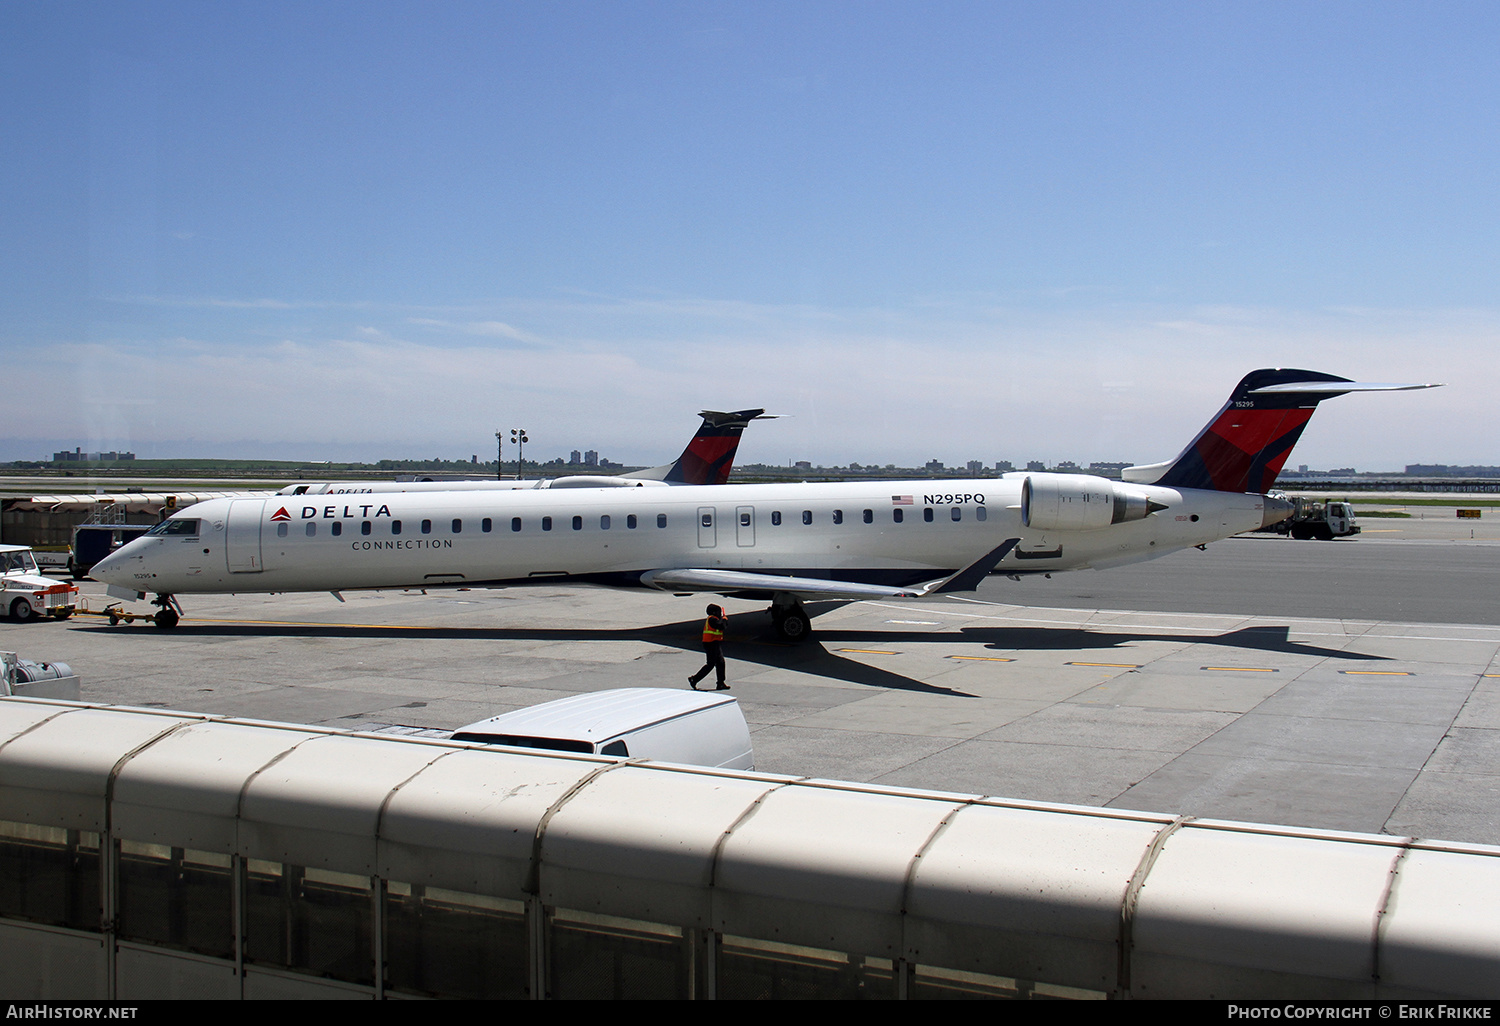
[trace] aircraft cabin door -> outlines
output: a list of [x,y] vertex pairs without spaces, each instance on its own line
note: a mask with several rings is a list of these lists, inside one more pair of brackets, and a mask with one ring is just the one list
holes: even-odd
[[261,541],[262,520],[267,499],[243,499],[231,501],[226,527],[225,546],[228,569],[231,573],[261,572],[263,568]]
[[739,506],[736,510],[736,538],[738,547],[754,547],[755,541],[754,506]]
[[714,548],[716,544],[716,528],[715,521],[716,509],[712,507],[698,507],[698,547],[703,548]]

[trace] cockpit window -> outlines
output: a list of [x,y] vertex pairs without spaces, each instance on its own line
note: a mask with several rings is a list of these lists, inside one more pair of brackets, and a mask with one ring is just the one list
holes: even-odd
[[173,518],[160,523],[146,533],[152,536],[195,536],[199,534],[200,521],[196,518]]

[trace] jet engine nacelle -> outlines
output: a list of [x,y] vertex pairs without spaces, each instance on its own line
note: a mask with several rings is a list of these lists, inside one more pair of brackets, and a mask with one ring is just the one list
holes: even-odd
[[1146,493],[1107,479],[1087,475],[1031,474],[1023,481],[1021,499],[1021,518],[1026,527],[1041,530],[1060,530],[1083,531],[1101,529],[1116,524],[1143,519],[1151,513],[1166,507],[1151,500]]

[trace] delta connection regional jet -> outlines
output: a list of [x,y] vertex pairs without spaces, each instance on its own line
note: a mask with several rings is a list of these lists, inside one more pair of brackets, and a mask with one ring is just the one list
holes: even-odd
[[121,599],[155,597],[157,626],[173,628],[180,617],[177,595],[458,586],[507,586],[542,582],[652,588],[768,601],[777,634],[788,641],[804,638],[811,626],[802,602],[815,599],[915,598],[975,588],[988,573],[1014,575],[1124,566],[1276,523],[1291,515],[1291,504],[1266,495],[1319,402],[1345,393],[1426,388],[1416,384],[1368,384],[1306,370],[1264,369],[1245,376],[1222,409],[1174,461],[1124,469],[1121,482],[1087,475],[1013,472],[997,479],[682,486],[673,488],[586,487],[542,490],[388,493],[209,500],[184,509],[94,566],[92,574]]

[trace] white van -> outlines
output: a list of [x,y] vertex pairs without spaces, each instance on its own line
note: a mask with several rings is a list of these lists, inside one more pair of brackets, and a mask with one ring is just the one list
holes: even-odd
[[582,694],[507,713],[471,724],[453,733],[451,740],[507,746],[649,759],[659,761],[733,769],[754,769],[753,753],[746,722],[735,698],[719,693],[657,688],[627,688]]

